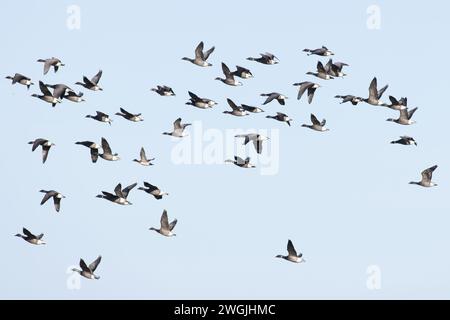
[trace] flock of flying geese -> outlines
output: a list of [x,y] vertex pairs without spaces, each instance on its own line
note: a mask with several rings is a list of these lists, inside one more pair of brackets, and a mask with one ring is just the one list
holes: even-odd
[[[377,77],[370,82],[368,99],[353,95],[335,95],[341,100],[340,104],[349,102],[354,105],[364,102],[374,106],[385,107],[398,111],[400,116],[396,119],[390,118],[386,120],[402,125],[411,125],[416,122],[411,119],[418,107],[409,110],[407,103],[407,98],[403,97],[398,100],[393,96],[389,96],[390,104],[380,101],[388,85],[378,90]],[[65,84],[49,84],[39,81],[39,88],[42,94],[31,95],[50,104],[54,107],[64,99],[77,103],[84,101],[82,91],[78,93]],[[120,160],[119,154],[113,152],[107,140],[102,137],[100,145],[91,141],[79,141],[75,143],[90,149],[91,162],[96,163],[99,157],[107,161],[115,161]],[[349,64],[329,60],[325,65],[319,60],[315,72],[305,73],[326,81],[347,75],[341,70]],[[221,63],[224,78],[219,77],[215,78],[228,86],[242,86],[242,83],[235,78],[248,79],[254,77],[250,70],[241,66],[236,66],[236,70],[232,72],[226,64]],[[97,197],[121,205],[129,205],[133,204],[127,199],[131,190],[136,187],[137,183],[131,184],[123,189],[120,182],[112,192],[102,191]],[[196,46],[194,58],[185,57],[181,59],[201,67],[209,67],[213,65],[207,61],[214,50],[214,46],[205,52],[203,41]],[[239,106],[230,99],[226,99],[230,109],[222,112],[239,117],[264,112],[260,107],[242,104]],[[307,81],[292,84],[298,88],[297,100],[301,99],[306,91],[307,101],[311,105],[316,90],[321,87],[318,83]],[[167,212],[165,209],[161,216],[159,228],[149,228],[164,236],[170,237],[176,235],[173,230],[177,223],[177,218],[169,223]],[[100,279],[94,273],[101,260],[101,255],[88,266],[82,258],[79,263],[81,269],[72,269],[88,279]],[[209,109],[218,104],[213,100],[199,96],[188,90],[189,100],[186,104],[202,109]],[[256,133],[236,135],[236,138],[244,138],[244,144],[251,142],[259,155],[262,151],[262,143],[270,138]],[[96,91],[104,90],[98,85],[102,75],[102,69],[90,79],[83,75],[83,81],[74,83],[89,90]],[[34,152],[40,145],[42,149],[42,163],[46,162],[50,148],[55,144],[47,139],[38,138],[29,142]],[[276,258],[281,258],[296,263],[305,262],[302,253],[297,253],[291,240],[288,240],[287,247],[288,255],[277,255]],[[40,190],[44,195],[41,206],[52,197],[55,209],[59,213],[61,201],[65,196],[56,190]],[[422,179],[417,182],[409,182],[424,187],[432,187],[438,185],[432,181],[432,175],[437,166],[435,165],[422,171]],[[162,134],[180,138],[187,136],[185,130],[189,123],[182,123],[182,118],[177,118],[173,124],[173,131]],[[328,131],[325,118],[320,121],[315,115],[310,114],[311,124],[302,124],[302,126],[319,132]],[[38,245],[46,244],[43,240],[43,234],[35,235],[23,227],[23,234],[15,234],[31,244]],[[271,53],[264,53],[257,57],[250,57],[246,59],[266,65],[274,65],[279,63],[279,59]],[[142,187],[137,188],[160,200],[168,193],[145,181]],[[266,105],[275,100],[281,105],[285,105],[288,98],[283,94],[276,92],[259,94],[266,100],[261,105]],[[39,59],[38,62],[44,63],[44,75],[53,67],[55,73],[64,65],[60,59],[53,57],[48,59]],[[139,122],[144,120],[141,113],[132,113],[121,107],[116,115],[133,122]],[[17,72],[14,76],[5,77],[12,80],[12,84],[19,83],[29,88],[34,84],[31,79]],[[304,49],[308,56],[313,55],[325,57],[333,56],[335,54],[324,46],[316,49]],[[244,159],[236,155],[233,160],[224,160],[243,168],[255,168],[248,156]],[[112,121],[108,114],[97,110],[95,115],[86,115],[86,117],[111,125]],[[140,148],[140,158],[132,160],[143,166],[151,166],[154,158],[147,158],[144,148]],[[175,96],[173,89],[164,85],[150,89],[161,96]],[[265,117],[291,125],[292,119],[284,113],[278,111],[275,115],[269,115]],[[391,144],[418,145],[413,137],[401,136],[399,140],[392,141]]]

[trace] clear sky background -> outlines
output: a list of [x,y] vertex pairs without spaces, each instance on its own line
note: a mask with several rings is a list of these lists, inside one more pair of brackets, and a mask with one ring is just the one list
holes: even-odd
[[[0,83],[2,111],[0,131],[3,138],[0,176],[2,200],[0,298],[119,298],[156,299],[253,298],[284,299],[319,298],[450,298],[450,257],[448,253],[450,216],[448,192],[450,173],[446,120],[450,117],[447,101],[449,65],[445,61],[449,48],[445,33],[449,28],[449,4],[440,0],[414,4],[410,1],[305,1],[232,1],[213,3],[206,1],[121,2],[99,1],[5,1],[0,4],[0,25],[2,32],[1,70],[4,77],[18,72],[30,76],[34,82],[65,83],[84,92],[87,102],[76,104],[66,100],[55,108],[29,95],[40,92],[37,85],[28,90],[5,79]],[[276,129],[279,135],[279,169],[276,175],[261,175],[259,169],[246,170],[227,164],[175,164],[170,153],[178,143],[160,133],[172,129],[172,122],[179,117],[195,125],[188,129],[194,137],[199,123],[205,129]],[[353,94],[367,97],[369,82],[377,75],[379,86],[390,84],[384,98],[407,96],[410,107],[420,107],[414,116],[417,124],[407,127],[384,121],[398,112],[366,105],[339,104],[335,94]],[[323,81],[304,74],[314,70],[319,57],[307,55],[300,50],[325,45],[335,52],[334,60],[349,63],[346,79]],[[136,188],[129,195],[132,206],[119,206],[94,197],[102,190],[112,190],[119,181],[124,185],[145,181],[153,183],[171,194],[159,201]],[[278,91],[290,97],[285,107],[274,102],[264,107],[267,113],[238,118],[223,114],[227,96],[239,103],[258,105],[264,100],[259,93]],[[77,265],[81,256],[89,263],[99,254],[104,257],[96,272],[101,278],[98,282],[82,278],[79,290],[68,289],[69,267]],[[73,142],[83,140],[99,141],[103,135],[123,160],[91,164],[88,149]],[[256,76],[241,87],[228,87],[213,78],[222,76],[220,64],[223,60],[233,69],[236,64],[249,67]],[[112,115],[121,107],[144,114],[145,122],[134,124],[114,115],[112,127],[83,117],[99,109]],[[212,68],[200,68],[180,59],[192,55],[200,40],[217,48],[210,58]],[[147,229],[158,225],[162,210],[167,208],[170,219],[178,217],[177,237],[165,238]],[[318,89],[312,105],[295,99],[297,92],[292,83],[316,79],[323,87]],[[201,110],[186,105],[188,89],[220,103],[211,110]],[[44,166],[41,162],[40,149],[33,154],[27,142],[39,137],[48,138],[55,143]],[[273,257],[286,253],[286,240],[291,239],[308,262],[296,265]],[[51,202],[40,207],[41,189],[56,189],[66,196],[57,215]],[[92,77],[101,67],[103,92],[92,92],[73,84],[84,76]],[[421,170],[438,163],[433,179],[440,186],[429,189],[407,184],[420,179]],[[13,236],[24,227],[35,233],[45,233],[46,246],[33,246]],[[330,131],[322,134],[302,127],[311,112],[326,120]],[[265,66],[244,59],[266,51],[276,54],[282,62],[275,66]],[[44,76],[38,58],[59,57],[67,66]],[[81,29],[67,29],[68,5],[78,5],[81,10]],[[381,10],[380,30],[367,28],[367,7],[376,4]],[[366,269],[372,265],[380,267],[380,290],[368,290]],[[144,167],[132,162],[142,145],[155,161],[154,167]],[[280,110],[295,118],[292,127],[264,117]],[[161,97],[148,89],[160,83],[173,87],[177,97]],[[414,136],[419,147],[388,144],[402,134]],[[251,158],[258,166],[258,156],[249,148]]]

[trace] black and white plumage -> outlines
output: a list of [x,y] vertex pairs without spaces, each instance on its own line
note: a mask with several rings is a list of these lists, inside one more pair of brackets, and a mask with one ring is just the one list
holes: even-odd
[[75,142],[75,144],[82,145],[90,149],[91,161],[94,163],[96,163],[98,159],[99,153],[101,146],[94,142],[90,141],[78,141],[80,142]]
[[13,85],[16,83],[18,83],[24,85],[29,89],[31,85],[35,85],[34,84],[31,80],[31,78],[25,76],[19,73],[15,73],[14,76],[6,76],[6,80],[7,79],[11,80]]
[[314,94],[317,88],[321,87],[320,86],[319,84],[307,81],[303,82],[297,83],[292,84],[295,86],[299,86],[297,98],[299,101],[306,90],[307,90],[308,102],[310,105],[313,99],[314,95]]
[[212,66],[212,64],[208,62],[207,61],[207,60],[211,54],[215,49],[215,47],[214,46],[209,49],[210,50],[204,51],[204,44],[202,40],[197,46],[195,50],[195,58],[193,59],[187,57],[183,57],[182,60],[185,60],[190,62],[198,66],[203,67],[207,67]]
[[23,229],[23,235],[21,234],[16,234],[15,236],[21,238],[29,243],[36,245],[42,245],[46,244],[42,239],[44,235],[43,233],[42,233],[38,235],[37,236],[31,233],[28,229],[24,228]]
[[251,133],[249,134],[243,134],[235,135],[235,137],[239,138],[243,138],[245,139],[243,144],[245,145],[252,141],[254,147],[258,154],[261,154],[262,152],[262,145],[263,141],[266,141],[270,139],[270,138],[267,137],[256,133]]
[[303,49],[303,52],[306,52],[308,56],[311,55],[326,56],[330,56],[335,54],[325,46],[320,47],[322,48],[312,49]]
[[290,127],[291,125],[291,121],[293,121],[294,120],[287,115],[283,113],[279,112],[277,112],[276,115],[272,116],[269,115],[265,117],[268,118],[274,119],[281,122],[286,122]]
[[109,161],[116,161],[120,160],[120,158],[117,153],[112,153],[111,147],[106,139],[102,137],[101,141],[101,145],[103,150],[103,153],[98,155],[103,159]]
[[140,159],[134,159],[133,161],[138,163],[142,165],[143,166],[149,166],[154,164],[150,162],[156,159],[154,158],[148,159],[146,155],[145,151],[143,147],[141,147],[140,152]]
[[223,111],[223,113],[232,115],[237,116],[245,116],[249,115],[249,112],[244,109],[243,108],[236,105],[231,99],[227,98],[227,102],[231,108],[233,110],[231,111],[227,111],[229,110]]
[[42,95],[37,94],[33,94],[30,96],[38,98],[48,103],[52,104],[52,107],[55,107],[57,103],[61,103],[61,99],[55,96],[54,93],[51,93],[47,86],[41,81],[39,81],[39,87],[42,94]]
[[268,104],[269,103],[274,100],[275,100],[281,105],[285,105],[285,100],[289,98],[285,96],[284,95],[277,92],[273,92],[271,93],[266,93],[260,94],[260,96],[267,97],[263,104],[264,105]]
[[350,102],[353,104],[351,105],[356,105],[364,100],[363,98],[352,95],[336,95],[335,98],[338,98],[343,100],[339,103],[341,104],[345,103]]
[[80,85],[86,88],[87,89],[95,91],[101,91],[103,90],[98,84],[102,75],[102,70],[99,70],[97,74],[90,79],[89,79],[85,76],[83,76],[83,82],[77,82],[74,84]]
[[186,127],[192,125],[189,123],[182,124],[181,122],[182,120],[183,119],[179,118],[175,120],[173,124],[173,128],[174,128],[172,132],[163,132],[163,135],[169,135],[171,136],[180,138],[185,137],[188,135],[185,131],[185,129]]
[[61,193],[54,190],[40,190],[41,193],[45,193],[45,194],[40,204],[41,205],[42,205],[47,202],[50,198],[53,198],[55,210],[58,212],[60,211],[60,203],[62,198],[65,198],[65,196],[61,194]]
[[350,66],[346,63],[342,62],[334,62],[332,61],[334,60],[330,59],[329,60],[325,66],[325,70],[330,76],[337,77],[343,77],[347,75],[343,72],[342,71],[343,67],[346,66]]
[[242,158],[238,156],[234,156],[234,160],[228,159],[224,161],[227,163],[232,163],[237,166],[243,168],[256,168],[256,166],[254,164],[250,163],[250,157],[243,159]]
[[408,108],[400,110],[400,113],[399,118],[395,119],[391,118],[389,118],[385,121],[389,121],[397,123],[403,125],[411,125],[417,122],[415,120],[411,120],[412,117],[418,108],[417,107],[410,110]]
[[378,78],[374,77],[371,82],[369,86],[369,96],[367,99],[363,99],[363,101],[369,104],[377,106],[389,106],[380,100],[383,94],[386,90],[388,87],[388,85],[386,85],[382,88],[378,90],[377,83],[377,79]]
[[160,221],[160,228],[157,228],[159,229],[152,227],[148,229],[151,230],[155,231],[164,236],[169,237],[176,236],[176,234],[172,232],[177,223],[177,219],[175,219],[171,222],[169,223],[167,212],[164,208]]
[[297,254],[296,250],[295,249],[291,240],[288,240],[287,247],[288,254],[287,256],[283,255],[277,255],[276,258],[281,258],[291,262],[297,263],[301,263],[307,261],[303,258],[303,254],[301,253]]
[[158,187],[157,187],[147,182],[144,182],[144,187],[139,187],[138,190],[140,190],[144,191],[149,194],[153,196],[158,200],[162,199],[164,195],[170,195],[166,192],[161,191]]
[[252,78],[254,77],[252,73],[249,69],[240,66],[236,66],[236,71],[232,72],[233,75],[239,77],[243,79],[247,79]]
[[54,69],[55,74],[61,66],[65,66],[66,65],[62,63],[61,60],[55,57],[51,57],[53,58],[44,59],[40,59],[36,60],[39,62],[43,62],[44,64],[43,75],[47,74],[50,68],[51,67],[55,68]]
[[260,53],[260,57],[256,58],[252,57],[248,57],[247,60],[251,61],[255,61],[263,64],[270,65],[278,64],[279,62],[279,60],[274,54],[266,52],[267,53]]
[[416,145],[417,147],[417,143],[414,138],[413,138],[409,136],[400,136],[400,139],[398,140],[392,141],[389,143],[394,144],[411,145]]
[[234,75],[230,70],[226,64],[222,62],[221,67],[222,65],[222,70],[225,76],[225,78],[216,77],[215,80],[218,80],[228,85],[233,86],[242,86],[242,83],[238,81],[234,78]]
[[320,122],[314,114],[311,114],[310,117],[312,124],[313,125],[303,124],[302,123],[302,127],[306,127],[319,132],[329,131],[329,129],[324,127],[326,123],[326,120],[324,119],[321,121]]
[[100,122],[109,123],[110,126],[112,122],[112,121],[109,116],[109,115],[100,111],[96,111],[96,115],[95,116],[89,115],[84,116],[87,118],[90,118]]
[[327,73],[326,69],[325,68],[322,63],[323,62],[318,61],[316,68],[317,68],[317,72],[309,72],[305,73],[308,75],[312,75],[316,77],[321,79],[326,80],[334,79],[334,77]]
[[412,181],[408,184],[414,184],[419,185],[423,187],[430,187],[437,186],[437,184],[433,182],[432,183],[432,179],[433,173],[438,166],[436,165],[433,166],[422,171],[421,174],[422,178],[421,181],[417,182]]
[[151,91],[153,91],[157,93],[161,96],[175,96],[175,94],[172,88],[165,85],[160,86],[158,84],[156,88],[152,88]]
[[187,103],[186,101],[186,105],[191,105],[201,109],[206,109],[211,108],[218,103],[214,102],[216,101],[206,98],[202,98],[190,91],[188,91],[189,97],[190,95],[190,99]]
[[81,270],[74,268],[71,270],[78,273],[82,276],[88,279],[97,280],[101,278],[93,273],[95,272],[95,271],[100,263],[102,258],[100,254],[95,261],[94,259],[94,261],[88,266],[87,265],[83,259],[80,259],[79,264]]
[[35,151],[37,147],[41,146],[42,148],[42,162],[45,163],[47,159],[49,151],[52,146],[55,146],[55,144],[46,139],[40,138],[38,138],[33,141],[28,142],[28,144],[32,144],[32,149],[33,153]]
[[132,122],[137,122],[144,121],[144,119],[141,113],[134,114],[129,112],[123,108],[120,108],[120,112],[117,112],[116,115],[123,117],[123,118]]

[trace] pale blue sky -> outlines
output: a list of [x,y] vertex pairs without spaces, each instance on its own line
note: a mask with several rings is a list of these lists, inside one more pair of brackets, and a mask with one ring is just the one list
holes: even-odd
[[[450,288],[448,244],[450,239],[448,141],[444,126],[450,112],[445,100],[449,85],[446,58],[449,46],[445,40],[450,6],[445,2],[377,1],[317,2],[267,1],[187,2],[95,1],[12,1],[0,3],[0,25],[2,32],[1,68],[3,76],[18,72],[48,83],[65,83],[84,92],[87,102],[76,104],[66,100],[55,108],[31,96],[39,87],[12,86],[5,78],[0,84],[2,95],[1,131],[4,155],[0,158],[3,202],[0,238],[2,245],[0,298],[131,298],[146,299],[251,298],[290,299],[313,298],[450,298]],[[170,154],[175,142],[160,133],[169,130],[177,116],[188,122],[201,122],[204,129],[242,128],[279,129],[280,146],[279,173],[269,176],[227,165],[174,165]],[[414,116],[418,123],[407,128],[384,120],[397,115],[395,111],[360,104],[357,108],[333,98],[337,94],[367,95],[369,82],[376,75],[380,86],[390,84],[385,96],[407,96],[409,105],[420,107]],[[301,50],[326,45],[336,53],[335,60],[347,62],[349,77],[321,83],[312,104],[296,100],[295,82],[317,80],[304,74],[313,70],[319,57],[306,55]],[[135,189],[129,194],[133,205],[124,208],[94,197],[100,190],[112,190],[119,181],[125,185],[146,180],[171,193],[160,202]],[[284,108],[275,102],[264,107],[267,113],[238,118],[222,114],[228,97],[239,103],[258,105],[264,100],[258,94],[277,90],[291,97]],[[81,290],[68,290],[66,268],[77,264],[80,256],[91,262],[99,253],[104,257],[97,270],[100,281],[81,280]],[[99,141],[103,135],[123,158],[120,162],[90,162],[88,149],[73,143],[82,140]],[[212,80],[221,75],[220,64],[223,60],[232,68],[237,64],[250,68],[256,77],[237,89]],[[121,107],[144,114],[145,122],[131,123],[115,116],[111,127],[83,117],[99,109],[113,115]],[[191,55],[200,40],[217,48],[210,58],[212,68],[200,68],[180,59]],[[165,238],[147,229],[158,224],[163,208],[178,221],[175,238]],[[41,165],[40,150],[32,154],[27,142],[39,137],[50,138],[55,144],[45,165]],[[201,110],[185,105],[188,89],[220,103],[212,110]],[[66,195],[58,215],[51,203],[40,207],[40,189],[55,189]],[[407,183],[419,179],[421,170],[438,163],[434,179],[440,186],[428,190]],[[103,92],[91,92],[73,84],[85,75],[92,77],[101,67]],[[306,258],[306,264],[295,264],[273,258],[277,254],[285,254],[288,238]],[[13,236],[25,226],[35,233],[45,233],[46,246],[33,246]],[[299,127],[313,113],[326,120],[331,131],[322,134]],[[57,56],[67,65],[57,73],[42,74],[42,65],[36,59]],[[66,26],[67,6],[74,4],[81,8],[81,30],[69,30]],[[381,290],[366,289],[366,268],[377,264],[381,270]],[[368,30],[366,7],[376,3],[381,9],[381,30]],[[280,65],[267,66],[244,60],[266,50],[279,56]],[[155,166],[147,168],[132,162],[143,145],[148,155],[156,157]],[[165,99],[148,90],[159,83],[171,86],[178,96]],[[416,137],[418,148],[388,144],[403,133]],[[292,127],[264,117],[281,110],[295,119]]]

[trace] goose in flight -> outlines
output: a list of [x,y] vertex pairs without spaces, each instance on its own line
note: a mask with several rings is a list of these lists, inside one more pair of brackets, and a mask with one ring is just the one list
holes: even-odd
[[313,125],[303,124],[302,123],[302,127],[306,127],[316,131],[324,132],[325,131],[329,131],[329,129],[324,127],[326,123],[326,120],[324,119],[320,122],[314,114],[311,114],[310,116],[312,124]]
[[321,79],[326,80],[334,79],[334,77],[328,74],[322,63],[323,62],[318,61],[317,66],[317,72],[309,72],[305,73],[308,75],[312,75]]
[[288,254],[287,256],[281,255],[277,255],[276,258],[281,258],[291,262],[298,263],[306,262],[306,261],[303,257],[302,253],[297,254],[296,250],[295,249],[291,240],[288,240],[287,247]]
[[42,245],[46,244],[42,239],[44,235],[44,234],[37,235],[37,236],[33,234],[28,230],[25,228],[23,228],[23,235],[21,234],[17,234],[14,236],[19,237],[20,237],[29,243],[36,245]]
[[156,159],[154,158],[148,159],[146,156],[146,155],[145,151],[143,147],[141,147],[140,152],[140,159],[134,159],[133,161],[138,163],[144,166],[149,166],[154,164],[150,162]]
[[79,142],[75,142],[75,144],[80,145],[82,145],[90,149],[90,153],[92,162],[95,163],[97,162],[99,154],[99,149],[100,151],[101,146],[91,141],[77,141]]
[[249,112],[248,112],[242,108],[236,105],[231,99],[227,98],[227,102],[232,109],[232,111],[229,111],[227,110],[222,113],[229,114],[236,116],[244,116],[249,115]]
[[60,210],[60,203],[62,198],[64,198],[66,197],[59,192],[52,190],[46,191],[48,190],[40,190],[41,193],[45,193],[45,194],[40,204],[41,205],[42,205],[47,202],[50,198],[53,198],[54,206],[56,211],[59,212]]
[[254,106],[250,106],[245,104],[241,104],[241,108],[251,113],[259,113],[264,112],[264,110],[258,107]]
[[65,66],[66,65],[62,63],[60,59],[53,57],[52,58],[44,59],[38,59],[37,62],[43,62],[44,64],[44,68],[43,73],[44,75],[47,74],[50,68],[51,67],[55,68],[54,69],[55,74],[61,66]]
[[417,147],[417,142],[412,137],[408,136],[400,136],[400,139],[398,140],[392,141],[389,143],[394,144],[411,145],[416,145]]
[[248,57],[247,60],[251,61],[255,61],[263,64],[270,65],[278,64],[279,63],[279,59],[273,54],[267,52],[265,53],[260,53],[260,55],[261,57],[256,58],[252,57]]
[[232,163],[239,167],[244,168],[256,168],[256,166],[250,163],[250,157],[248,157],[245,159],[243,159],[238,156],[234,156],[234,160],[229,159],[225,160],[225,163]]
[[396,119],[390,118],[385,121],[389,121],[397,123],[403,125],[410,125],[416,123],[416,121],[412,120],[411,119],[413,115],[418,108],[416,107],[408,111],[408,108],[400,110],[400,114],[398,119]]
[[326,56],[330,56],[335,54],[326,47],[324,46],[320,47],[322,48],[312,49],[304,49],[303,52],[307,52],[308,57],[309,56],[311,55]]
[[339,98],[343,100],[339,103],[342,104],[347,102],[351,102],[353,104],[351,105],[356,105],[364,100],[363,98],[352,95],[336,95],[335,98]]
[[153,91],[157,93],[162,96],[175,96],[175,94],[172,88],[169,87],[164,85],[163,86],[157,85],[157,88],[152,88],[151,91]]
[[12,80],[12,84],[18,83],[26,86],[28,90],[32,84],[33,86],[34,84],[31,80],[31,79],[19,73],[15,73],[14,76],[6,76],[6,79]]
[[408,183],[410,184],[414,184],[419,185],[423,187],[430,187],[437,186],[437,184],[433,182],[432,181],[432,177],[433,173],[438,166],[436,165],[435,165],[422,171],[421,174],[422,178],[421,181],[417,182],[412,181]]
[[405,97],[403,97],[399,100],[392,96],[389,96],[389,99],[391,103],[390,105],[387,105],[387,107],[392,109],[395,110],[400,111],[407,108],[407,98]]
[[116,194],[113,194],[105,191],[101,191],[103,192],[95,197],[105,199],[114,203],[121,205],[131,205],[133,204],[129,201],[127,199],[129,192],[135,187],[136,187],[137,183],[135,183],[123,189],[121,183],[120,183],[115,187],[114,192]]
[[265,141],[269,140],[270,138],[267,137],[259,134],[253,133],[249,133],[251,134],[243,134],[235,135],[235,137],[240,138],[245,138],[244,143],[242,144],[246,145],[251,141],[252,141],[256,151],[257,151],[258,155],[262,153],[262,142]]
[[203,67],[207,67],[212,66],[212,64],[207,62],[207,60],[212,52],[213,52],[215,48],[214,46],[209,49],[210,50],[204,51],[203,52],[204,46],[204,44],[202,40],[198,45],[195,50],[195,58],[193,59],[187,57],[183,57],[182,60],[185,60],[190,62],[198,66]]
[[240,66],[236,66],[237,71],[232,72],[233,75],[241,78],[246,79],[253,78],[253,75],[249,69]]
[[32,94],[32,97],[35,97],[40,99],[48,103],[52,104],[52,108],[53,106],[54,108],[57,103],[61,103],[61,99],[57,98],[54,94],[52,94],[45,84],[41,81],[39,81],[39,86],[40,90],[42,93],[42,95],[34,94]]
[[88,279],[96,279],[96,280],[100,279],[100,277],[94,274],[94,273],[98,266],[101,261],[102,256],[97,256],[99,257],[88,266],[86,264],[84,260],[80,259],[79,265],[81,269],[81,270],[74,268],[71,270],[78,273],[82,276]]
[[95,116],[89,115],[84,116],[87,118],[91,118],[95,120],[100,122],[109,123],[110,126],[112,122],[112,121],[109,117],[109,115],[100,111],[96,111],[96,115]]
[[234,78],[234,73],[232,73],[226,64],[222,62],[222,70],[225,76],[225,78],[216,77],[215,80],[219,80],[224,83],[231,86],[242,86],[242,83],[238,81]]
[[163,135],[169,135],[175,137],[180,137],[178,138],[186,137],[188,134],[185,132],[184,131],[186,127],[191,125],[190,123],[182,124],[181,123],[181,118],[179,118],[174,121],[173,126],[174,128],[172,132],[163,132]]
[[206,98],[201,98],[195,94],[189,91],[188,90],[189,97],[190,95],[190,99],[187,103],[186,101],[186,105],[191,105],[201,109],[206,109],[211,108],[218,103],[210,99]]
[[120,160],[120,158],[117,153],[115,153],[113,154],[109,144],[107,140],[106,139],[102,137],[101,142],[103,153],[98,155],[103,159],[109,161],[116,161]]
[[28,142],[28,144],[32,144],[32,149],[33,153],[35,151],[37,147],[41,146],[42,148],[42,162],[45,163],[47,159],[49,151],[52,146],[55,146],[55,144],[46,139],[38,138],[33,141]]
[[99,70],[97,74],[89,80],[86,76],[83,76],[83,82],[77,82],[74,84],[80,85],[86,88],[87,89],[95,91],[101,91],[103,90],[98,84],[102,75],[102,70]]
[[387,104],[386,104],[381,101],[380,100],[383,94],[386,90],[388,87],[388,85],[386,85],[378,91],[377,86],[377,79],[378,78],[374,77],[370,84],[369,89],[369,96],[367,99],[363,99],[363,101],[369,104],[377,106],[387,106]]
[[149,183],[144,181],[144,187],[139,187],[138,190],[140,190],[144,191],[149,194],[152,195],[158,200],[162,199],[162,197],[169,194],[166,192],[161,191],[159,188]]
[[298,90],[297,100],[301,100],[300,99],[306,90],[307,90],[308,102],[310,105],[312,101],[316,90],[316,89],[320,87],[320,85],[316,83],[306,81],[306,82],[295,83],[292,85],[297,86],[299,86],[299,92]]
[[290,127],[291,125],[291,123],[290,122],[294,120],[285,114],[280,112],[276,112],[278,113],[274,116],[271,116],[269,115],[265,117],[268,118],[274,119],[281,122],[286,122]]
[[266,93],[260,94],[260,96],[267,97],[263,105],[265,105],[269,103],[275,99],[276,100],[277,100],[280,105],[285,105],[285,100],[289,98],[277,92],[273,92],[271,93]]
[[160,223],[160,227],[161,228],[157,229],[153,227],[149,228],[149,230],[152,230],[157,232],[162,235],[167,237],[176,236],[176,234],[172,232],[177,223],[177,219],[175,219],[171,222],[169,224],[167,212],[168,211],[164,210],[161,216]]
[[141,113],[135,114],[133,114],[122,108],[120,108],[120,111],[122,112],[117,112],[116,115],[123,117],[123,118],[133,122],[137,122],[144,121],[144,119]]
[[49,88],[55,89],[54,90],[52,95],[59,99],[63,99],[63,98],[73,102],[81,102],[86,101],[82,98],[84,93],[80,92],[78,94],[72,89],[68,86],[64,84],[54,84],[56,85],[44,84]]
[[340,62],[335,62],[333,63],[332,59],[329,59],[329,60],[325,66],[324,68],[329,75],[335,77],[343,77],[347,75],[343,72],[342,71],[343,67],[346,66],[350,66],[346,63]]

